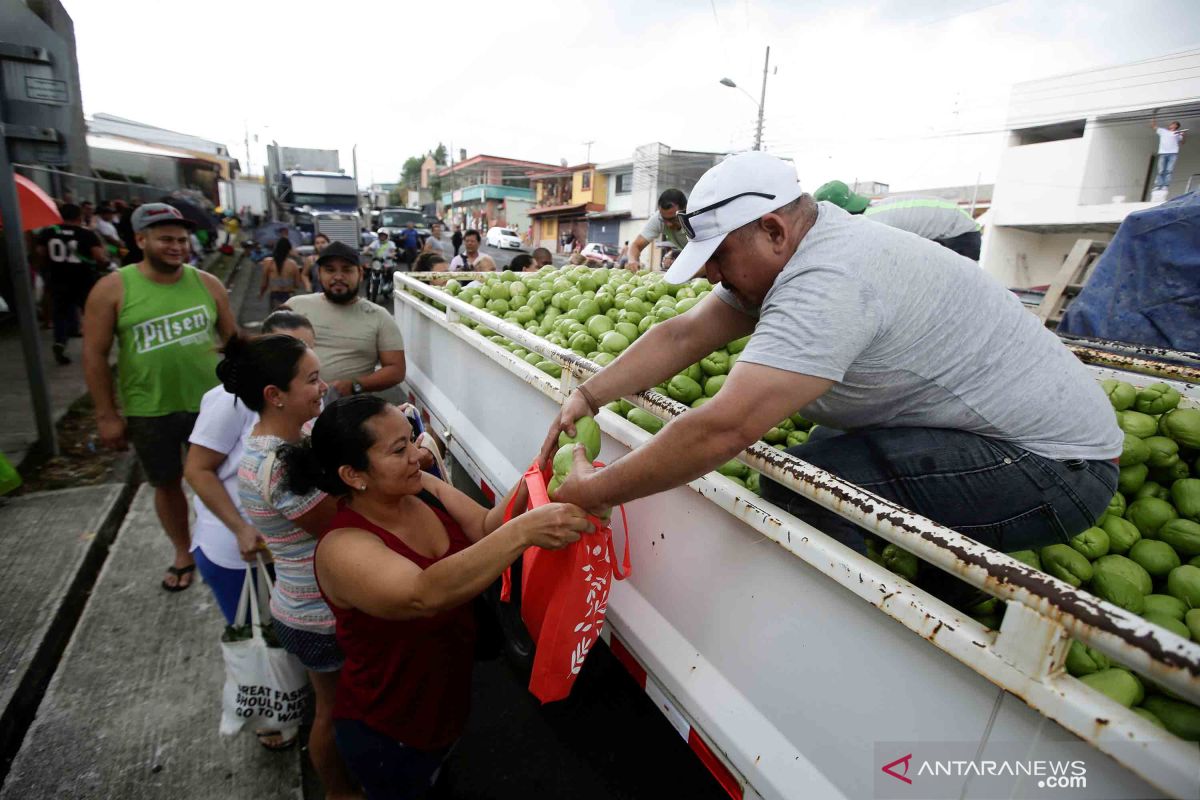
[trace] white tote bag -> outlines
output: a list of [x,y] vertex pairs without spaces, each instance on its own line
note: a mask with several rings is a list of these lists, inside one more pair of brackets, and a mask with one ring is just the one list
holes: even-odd
[[[251,567],[247,565],[245,579],[233,626],[250,625],[250,637],[229,641],[223,635],[221,644],[226,675],[223,693],[220,733],[226,735],[236,734],[245,723],[261,721],[271,730],[285,730],[299,726],[311,693],[305,669],[298,659],[282,648],[268,646],[264,638],[259,599]],[[270,592],[271,580],[260,555],[258,572]]]

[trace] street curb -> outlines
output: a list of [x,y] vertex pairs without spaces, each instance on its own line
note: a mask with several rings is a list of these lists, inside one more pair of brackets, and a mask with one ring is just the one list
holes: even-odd
[[[8,707],[0,711],[0,786],[4,782],[37,712],[64,653],[75,631],[100,572],[141,481],[136,459],[129,457],[122,463],[117,480],[110,482],[125,484],[120,492],[110,504],[81,563],[34,656]],[[25,497],[31,497],[44,493],[38,492]]]

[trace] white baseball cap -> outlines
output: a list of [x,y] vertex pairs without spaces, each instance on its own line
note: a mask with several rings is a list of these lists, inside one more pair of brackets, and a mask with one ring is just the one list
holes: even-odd
[[707,171],[691,191],[688,202],[689,211],[679,215],[689,242],[678,255],[664,277],[667,282],[677,284],[688,282],[707,262],[729,233],[797,199],[803,193],[794,166],[789,162],[760,151],[751,151],[730,156]]

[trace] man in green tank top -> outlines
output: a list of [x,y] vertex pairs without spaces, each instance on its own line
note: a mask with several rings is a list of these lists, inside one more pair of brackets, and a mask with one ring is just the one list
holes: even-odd
[[[190,587],[195,564],[189,551],[188,506],[182,485],[183,452],[197,416],[203,394],[216,384],[217,347],[237,330],[225,288],[216,277],[187,265],[192,225],[175,208],[162,202],[140,205],[130,221],[144,260],[124,267],[97,282],[87,300],[84,321],[84,374],[94,403],[99,436],[106,446],[124,450],[127,440],[132,443],[148,482],[155,488],[155,509],[176,554],[161,585],[172,593]],[[118,344],[118,410],[108,358],[115,336]]]

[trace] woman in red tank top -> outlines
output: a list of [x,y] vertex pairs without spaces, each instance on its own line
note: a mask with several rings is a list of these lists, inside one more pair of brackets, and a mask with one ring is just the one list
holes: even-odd
[[[577,540],[590,526],[582,509],[567,504],[549,504],[502,523],[507,499],[488,510],[449,485],[421,471],[411,425],[399,409],[372,395],[342,398],[326,407],[316,422],[308,447],[291,449],[285,463],[293,488],[309,484],[346,499],[316,549],[314,566],[320,588],[336,619],[337,641],[345,656],[333,711],[336,741],[344,759],[370,799],[417,797],[429,787],[446,753],[462,732],[468,712],[475,629],[470,603],[531,545],[555,550]],[[517,488],[516,508],[526,507],[523,482]]]

